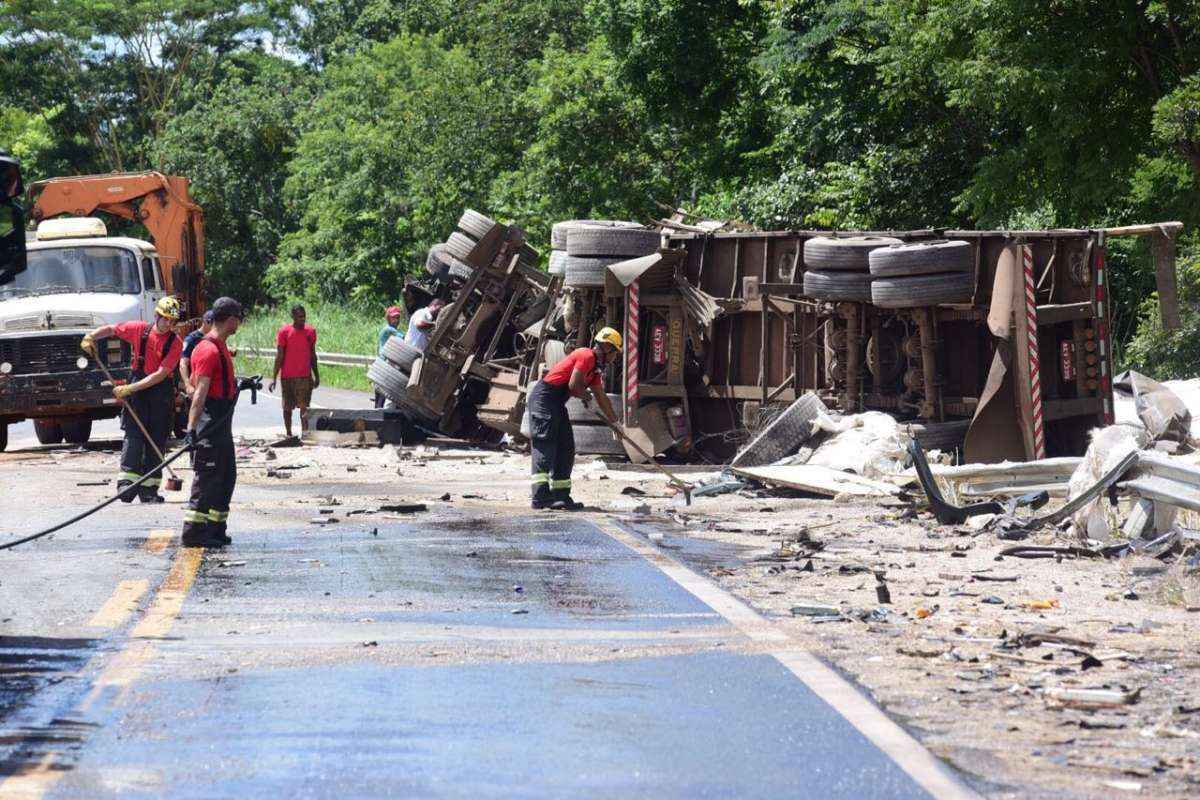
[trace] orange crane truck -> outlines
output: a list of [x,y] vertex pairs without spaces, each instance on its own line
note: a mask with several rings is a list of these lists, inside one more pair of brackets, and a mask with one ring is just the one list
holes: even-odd
[[[26,203],[37,230],[26,234],[26,268],[0,287],[0,451],[7,443],[7,425],[29,418],[41,443],[86,443],[94,420],[116,417],[120,410],[103,373],[83,357],[78,345],[84,333],[98,326],[132,320],[152,321],[156,301],[173,294],[184,303],[185,313],[177,333],[183,334],[195,326],[204,309],[203,212],[190,198],[187,179],[151,172],[55,178],[30,185]],[[128,379],[131,361],[130,347],[114,336],[100,343],[100,355],[116,379]],[[92,215],[101,213],[142,224],[151,240],[109,235],[104,221]]]

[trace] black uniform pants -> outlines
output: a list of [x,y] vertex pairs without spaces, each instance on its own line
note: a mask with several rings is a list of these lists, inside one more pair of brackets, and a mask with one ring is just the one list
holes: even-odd
[[[154,469],[162,460],[158,454],[164,453],[174,411],[173,383],[167,380],[143,391],[137,392],[125,400],[126,408],[122,411],[121,424],[124,434],[119,481],[135,482],[148,473],[153,475],[140,486],[143,491],[152,494],[156,492],[161,482],[162,469]],[[152,439],[147,439],[131,414],[131,410],[136,413]]]
[[212,430],[212,420],[219,422],[233,409],[233,401],[209,398],[205,404],[205,412],[198,425],[199,434],[202,438],[193,453],[193,468],[194,474],[189,502],[184,518],[185,523],[199,524],[216,523],[223,525],[228,520],[230,504],[236,483],[236,457],[230,418]]
[[532,501],[542,503],[568,499],[571,493],[571,477],[575,455],[575,442],[566,406],[570,396],[567,387],[553,387],[539,380],[529,395],[529,405],[532,451]]

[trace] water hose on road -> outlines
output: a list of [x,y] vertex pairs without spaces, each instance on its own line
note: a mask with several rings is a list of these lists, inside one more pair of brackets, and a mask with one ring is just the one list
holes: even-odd
[[[194,449],[195,444],[187,444],[165,457],[162,462],[130,485],[123,488],[115,495],[102,501],[96,505],[66,520],[51,527],[17,540],[0,544],[0,550],[6,550],[52,534],[86,518],[117,501],[129,491],[140,486],[160,470],[168,468],[170,464],[186,453]],[[217,420],[212,421],[205,429],[206,432],[216,429],[225,424],[232,416],[236,408],[237,401],[243,389],[251,389],[252,404],[256,403],[257,392],[261,387],[261,375],[243,379],[238,386],[233,405],[227,414]],[[205,436],[197,436],[202,440]]]

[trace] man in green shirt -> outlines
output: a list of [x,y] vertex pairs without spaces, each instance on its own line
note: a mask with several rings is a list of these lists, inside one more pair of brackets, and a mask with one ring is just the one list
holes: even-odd
[[[394,336],[404,337],[406,332],[398,328],[402,313],[401,309],[397,306],[390,306],[385,313],[386,323],[382,328],[379,335],[377,351],[377,355],[382,355],[383,349],[388,339]],[[381,392],[375,391],[375,408],[384,408],[386,401],[385,397]]]

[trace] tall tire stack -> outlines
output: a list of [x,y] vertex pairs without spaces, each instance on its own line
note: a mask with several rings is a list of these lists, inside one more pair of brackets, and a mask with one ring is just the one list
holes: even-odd
[[552,230],[552,246],[565,252],[563,256],[551,258],[556,269],[561,269],[565,286],[582,289],[600,289],[604,287],[606,269],[613,264],[633,258],[654,253],[660,248],[661,236],[657,231],[649,230],[629,222],[598,220],[575,220],[556,224]]
[[858,302],[870,302],[872,277],[870,270],[870,254],[878,249],[903,244],[900,240],[888,237],[860,236],[844,238],[815,237],[806,241],[804,245],[804,261],[806,269],[803,278],[803,291],[806,296],[816,299],[837,302],[849,301]]
[[972,248],[969,242],[941,240],[894,245],[873,250],[869,257],[869,267],[872,279],[869,299],[875,306],[885,308],[908,308],[930,306],[941,304],[970,302],[974,292],[974,282]]

